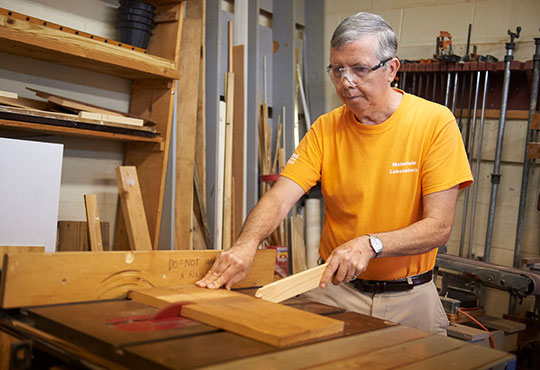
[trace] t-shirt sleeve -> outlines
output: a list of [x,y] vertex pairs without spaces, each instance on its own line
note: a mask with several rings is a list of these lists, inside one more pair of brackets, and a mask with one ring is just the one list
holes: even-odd
[[422,183],[423,195],[434,193],[440,191],[446,190],[457,185],[462,189],[472,184],[473,180],[468,160],[462,139],[454,117],[450,111],[446,111],[442,113],[427,149],[423,162],[422,177]]
[[301,141],[293,154],[292,154],[280,175],[285,177],[293,181],[303,188],[306,193],[320,180],[321,176],[322,161],[321,122],[317,120],[308,131]]

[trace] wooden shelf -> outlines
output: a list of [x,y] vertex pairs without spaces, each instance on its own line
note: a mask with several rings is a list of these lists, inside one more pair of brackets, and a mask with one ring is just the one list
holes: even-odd
[[158,136],[154,137],[148,137],[126,134],[108,132],[77,128],[60,126],[56,126],[37,123],[0,119],[0,128],[2,129],[13,130],[46,134],[71,136],[126,142],[143,142],[159,144],[161,148],[163,142],[163,138]]
[[0,8],[0,51],[7,53],[28,57],[85,69],[130,79],[179,79],[176,61],[121,47],[114,40],[100,41],[85,37],[49,26],[43,21],[43,25],[16,18],[13,12]]

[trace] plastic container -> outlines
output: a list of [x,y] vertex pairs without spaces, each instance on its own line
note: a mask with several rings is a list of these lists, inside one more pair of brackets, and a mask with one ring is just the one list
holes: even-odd
[[139,28],[134,26],[119,26],[118,31],[120,42],[127,44],[144,49],[148,48],[149,40],[152,35],[151,31],[143,28]]
[[153,19],[154,15],[155,15],[154,12],[142,9],[134,8],[126,8],[120,7],[118,10],[118,15],[136,15],[145,16]]
[[145,24],[153,28],[154,26],[153,18],[149,18],[145,16],[143,16],[132,14],[124,14],[120,15],[119,13],[118,19],[118,23],[125,22],[136,22]]

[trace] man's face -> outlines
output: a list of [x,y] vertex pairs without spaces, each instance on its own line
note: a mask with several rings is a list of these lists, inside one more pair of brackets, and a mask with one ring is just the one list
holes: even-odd
[[337,95],[348,108],[358,116],[370,113],[382,104],[382,101],[390,88],[390,84],[395,74],[392,68],[388,68],[383,66],[373,71],[372,67],[377,65],[382,62],[375,55],[375,46],[377,41],[375,36],[365,36],[355,41],[347,43],[336,49],[331,49],[330,54],[330,65],[332,69],[344,68],[341,78],[334,75],[333,80],[336,90]]

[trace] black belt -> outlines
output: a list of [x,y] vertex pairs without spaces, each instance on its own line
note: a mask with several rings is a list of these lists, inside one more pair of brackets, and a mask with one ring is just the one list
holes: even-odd
[[368,280],[356,279],[349,282],[352,286],[354,288],[363,293],[374,293],[397,292],[410,290],[414,287],[428,282],[432,280],[432,270],[410,277],[389,281]]

